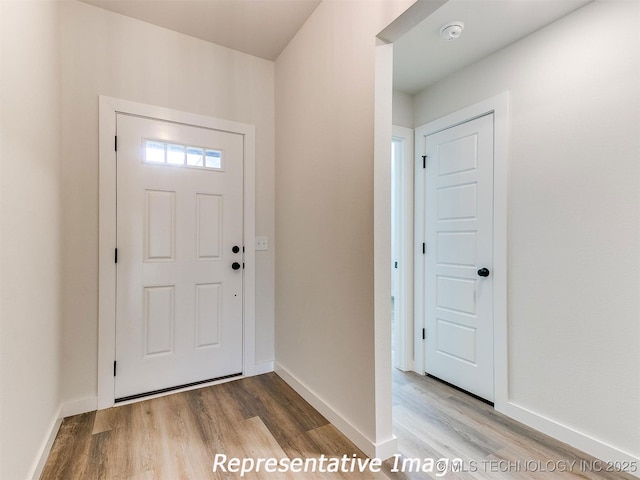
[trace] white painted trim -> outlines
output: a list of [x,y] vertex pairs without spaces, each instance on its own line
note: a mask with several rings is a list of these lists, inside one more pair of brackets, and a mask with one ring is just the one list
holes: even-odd
[[387,439],[374,444],[373,447],[375,452],[373,456],[369,455],[372,458],[378,458],[384,461],[390,458],[398,453],[398,438],[393,434],[391,434],[390,438]]
[[115,165],[116,157],[112,143],[116,133],[116,105],[109,98],[100,96],[99,101],[99,279],[98,370],[98,409],[111,407],[114,403],[114,390],[113,363],[115,355],[115,328],[116,306],[115,300],[116,270],[113,260],[113,250],[116,244],[116,176]]
[[316,393],[299,380],[284,367],[276,362],[275,367],[275,373],[341,432],[368,456],[372,458],[378,458],[385,459],[390,457],[397,452],[397,441],[394,436],[384,441],[376,443],[368,438],[354,426],[339,412]]
[[89,412],[97,410],[97,395],[92,397],[88,397],[86,398],[64,403],[61,408],[60,413],[60,417],[64,418]]
[[243,361],[244,376],[255,375],[255,170],[255,127],[251,125],[104,96],[99,96],[99,103],[99,339],[98,362],[98,410],[114,406],[114,389],[113,362],[115,358],[115,329],[116,309],[115,300],[116,272],[113,255],[116,244],[116,221],[115,194],[116,176],[114,142],[116,131],[116,112],[161,119],[184,124],[200,126],[244,135],[244,235],[245,255],[243,309],[244,322]]
[[374,123],[374,288],[374,407],[375,423],[374,438],[369,445],[360,446],[354,437],[345,434],[368,455],[383,455],[397,447],[397,442],[393,434],[392,421],[392,401],[391,397],[392,383],[391,348],[391,264],[391,158],[392,136],[392,92],[393,44],[386,45],[377,40],[375,51],[375,73],[374,100],[376,105]]
[[413,232],[414,208],[414,140],[414,129],[394,125],[392,129],[393,141],[399,140],[403,143],[404,155],[397,173],[398,205],[392,215],[398,216],[399,232],[399,255],[398,296],[394,308],[399,315],[395,318],[399,322],[397,335],[398,343],[394,346],[398,349],[397,358],[398,368],[404,371],[413,370],[414,366],[413,352],[414,348],[414,295],[414,236]]
[[494,342],[494,407],[500,412],[503,403],[508,397],[508,328],[508,179],[509,131],[509,105],[510,97],[508,91],[489,100],[493,102],[494,120],[494,170],[493,263],[493,282]]
[[243,208],[244,222],[243,226],[244,242],[244,285],[243,300],[244,340],[243,365],[245,377],[256,375],[255,351],[256,279],[255,234],[256,177],[255,160],[255,125],[241,124],[224,121],[224,123],[234,128],[233,132],[244,133],[244,191]]
[[422,242],[426,237],[423,222],[417,220],[425,217],[425,176],[416,174],[422,166],[418,143],[418,134],[415,130],[414,141],[414,242],[413,248],[414,256],[414,335],[414,371],[422,376],[425,372],[424,343],[421,332],[424,327],[424,318],[425,310],[424,295],[416,294],[415,292],[424,292],[424,261],[422,251]]
[[[508,366],[507,273],[507,185],[509,105],[509,93],[505,92],[445,116],[416,128],[415,143],[416,161],[421,160],[422,151],[419,143],[424,137],[490,113],[494,113],[494,181],[493,222],[493,259],[492,274],[493,278],[494,342],[494,401],[496,410],[501,411],[508,401]],[[425,188],[423,175],[416,175],[416,255],[415,268],[416,291],[424,291],[424,257],[417,247],[425,236],[424,225],[417,220],[424,217],[424,202]],[[416,324],[416,352],[416,365],[421,367],[420,375],[424,373],[424,342],[420,333],[424,327],[424,300],[415,294]]]
[[531,411],[512,402],[507,402],[502,412],[509,417],[554,438],[597,458],[607,462],[635,462],[638,468],[636,472],[627,472],[640,479],[640,457],[624,451],[579,431]]
[[259,364],[254,365],[254,370],[253,375],[260,375],[272,372],[274,372],[275,368],[274,365],[274,361],[268,361],[270,362],[266,362]]
[[61,412],[62,408],[61,406],[52,420],[49,428],[42,443],[35,460],[26,478],[34,480],[39,480],[58,432],[62,421]]
[[38,480],[42,474],[44,467],[49,456],[54,442],[61,426],[63,419],[67,417],[96,410],[97,402],[97,396],[87,398],[63,404],[59,407],[48,429],[29,474],[26,477],[33,480]]

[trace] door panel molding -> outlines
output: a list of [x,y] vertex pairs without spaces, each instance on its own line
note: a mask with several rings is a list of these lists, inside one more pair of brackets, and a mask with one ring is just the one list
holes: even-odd
[[[242,317],[243,271],[231,268],[234,261],[242,261],[242,253],[231,248],[243,244],[243,203],[244,135],[224,131],[117,113],[117,234],[118,250],[116,298],[116,345],[117,375],[115,379],[116,402],[133,396],[243,373]],[[196,168],[185,165],[185,160],[204,163],[202,148],[173,146],[182,145],[207,145],[207,151],[222,151],[225,170]],[[196,319],[200,308],[202,329],[212,328],[220,331],[216,348],[196,349],[198,330]],[[201,303],[196,307],[196,284],[221,284],[219,304]],[[152,162],[143,161],[149,153],[148,138],[163,138],[168,163],[160,163],[164,156],[151,149]],[[142,302],[140,291],[146,292]]]
[[[496,410],[504,412],[508,407],[508,329],[507,306],[507,180],[509,92],[505,92],[445,116],[416,128],[415,166],[417,171],[422,170],[422,145],[418,145],[419,141],[428,136],[492,113],[494,117],[494,162],[493,211],[493,264],[492,275],[493,279],[494,351],[494,403]],[[421,334],[424,324],[425,305],[422,296],[414,295],[415,325],[415,371],[422,374],[425,370],[424,359],[424,341]],[[414,283],[415,292],[424,291],[424,260],[422,250],[422,239],[417,236],[418,229],[416,225]],[[424,175],[415,175],[415,219],[424,218],[424,202],[417,196],[425,191]]]
[[99,275],[98,382],[98,410],[114,406],[114,370],[116,339],[115,333],[116,319],[116,267],[114,259],[116,244],[116,154],[115,150],[116,114],[120,113],[162,120],[187,125],[204,127],[243,135],[244,141],[244,203],[243,222],[245,252],[244,257],[243,333],[243,376],[255,375],[255,257],[255,127],[251,125],[104,96],[99,96]]
[[[426,332],[425,355],[425,372],[456,385],[488,401],[494,400],[493,337],[493,277],[483,278],[476,273],[479,268],[486,267],[492,268],[493,184],[493,113],[479,118],[422,138],[422,147],[427,159],[422,174],[425,178],[425,217],[415,219],[427,246],[427,253],[423,257],[425,264],[425,322]],[[447,243],[457,235],[466,235],[474,241]]]

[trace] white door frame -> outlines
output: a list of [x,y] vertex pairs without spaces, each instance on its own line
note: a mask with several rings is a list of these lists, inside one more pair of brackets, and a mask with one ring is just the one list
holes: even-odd
[[[116,114],[121,113],[158,119],[178,123],[209,128],[244,135],[244,141],[244,217],[243,222],[245,251],[244,256],[243,335],[243,376],[254,375],[255,355],[255,127],[251,125],[104,96],[99,96],[99,270],[98,409],[105,409],[114,405],[115,378],[113,374],[116,342],[115,330],[116,320],[116,268],[114,260],[114,250],[116,246],[116,157],[114,145],[116,130]],[[204,384],[193,388],[201,388]]]
[[[497,411],[505,411],[508,401],[508,364],[507,279],[507,174],[509,93],[505,92],[493,97],[418,127],[425,136],[450,128],[490,113],[494,113],[494,171],[493,234],[493,258],[492,275],[493,279],[494,343],[494,404]],[[425,373],[424,356],[424,341],[421,336],[424,325],[424,296],[417,293],[424,291],[424,258],[422,254],[422,239],[416,236],[415,273],[414,281],[415,295],[415,371],[421,374]],[[415,175],[416,200],[415,205],[416,233],[418,229],[417,220],[424,217],[424,202],[418,201],[419,192],[425,192],[424,175]],[[422,163],[422,148],[417,144],[424,138],[416,133],[415,164]]]
[[396,207],[392,214],[397,216],[399,231],[398,254],[399,252],[398,296],[395,307],[396,320],[396,352],[397,368],[406,371],[414,369],[414,317],[413,312],[414,298],[413,278],[414,254],[413,250],[414,240],[414,166],[413,162],[414,154],[414,129],[394,125],[392,129],[393,141],[402,141],[404,154],[396,174],[397,178],[391,178],[397,191]]

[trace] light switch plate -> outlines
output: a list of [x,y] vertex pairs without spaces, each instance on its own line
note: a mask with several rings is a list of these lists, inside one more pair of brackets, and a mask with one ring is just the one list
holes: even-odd
[[258,251],[264,251],[268,250],[268,241],[267,237],[263,236],[258,236],[256,237],[255,238],[255,250]]

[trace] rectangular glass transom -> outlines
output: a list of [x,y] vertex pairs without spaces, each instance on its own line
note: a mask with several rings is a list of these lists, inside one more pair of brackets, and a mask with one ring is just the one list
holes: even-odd
[[145,139],[143,143],[144,157],[142,162],[146,163],[160,165],[180,166],[218,170],[223,170],[223,154],[222,150],[213,149],[202,147],[184,145],[154,140]]

